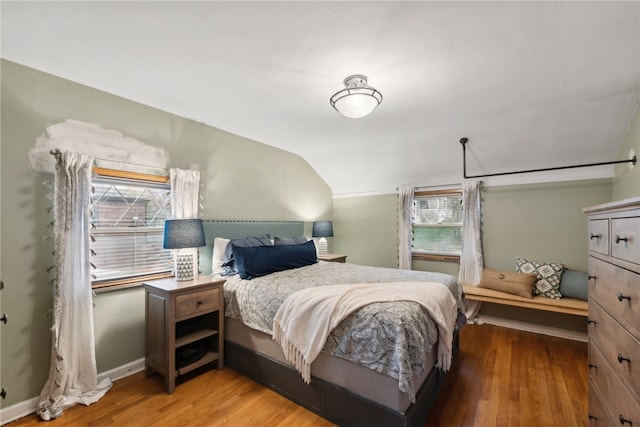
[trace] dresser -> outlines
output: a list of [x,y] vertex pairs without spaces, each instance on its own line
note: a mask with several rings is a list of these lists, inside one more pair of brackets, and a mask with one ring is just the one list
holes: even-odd
[[173,278],[144,282],[146,331],[145,338],[145,371],[148,377],[155,372],[164,376],[167,394],[175,391],[175,382],[177,377],[215,362],[218,369],[223,369],[224,339],[223,331],[224,323],[224,301],[223,286],[226,280],[212,280],[209,276],[201,275],[190,281],[177,281]]
[[589,286],[589,426],[640,426],[640,197],[586,208],[583,210],[588,216]]

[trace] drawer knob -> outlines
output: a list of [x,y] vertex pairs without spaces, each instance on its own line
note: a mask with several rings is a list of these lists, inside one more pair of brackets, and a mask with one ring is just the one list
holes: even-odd
[[628,423],[629,425],[633,425],[633,422],[630,420],[623,417],[623,415],[619,415],[619,420],[621,425],[625,425],[623,424]]
[[197,300],[196,302],[197,306],[199,306],[203,304],[204,302],[201,300]]
[[587,322],[589,324],[596,324],[598,323],[594,320],[588,319]]
[[615,239],[615,243],[617,244],[622,241],[627,242],[628,240],[628,238],[626,237],[621,237],[617,235],[616,235]]
[[595,279],[596,279],[596,276],[590,275],[588,275],[588,280]]
[[630,364],[631,361],[630,358],[627,358],[622,355],[623,354],[618,354],[617,359],[620,364],[623,364],[621,363],[626,362]]
[[590,236],[590,240],[597,239],[598,239],[602,236],[599,234],[595,234],[591,233]]
[[623,295],[622,293],[618,293],[618,297],[617,295],[618,301],[622,302],[625,299],[629,301],[629,302],[631,301],[631,297],[628,295]]

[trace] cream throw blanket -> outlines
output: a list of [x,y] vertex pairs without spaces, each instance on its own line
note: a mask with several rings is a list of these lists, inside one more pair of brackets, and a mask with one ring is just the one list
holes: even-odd
[[396,282],[384,283],[322,286],[304,289],[293,293],[284,302],[275,315],[273,326],[273,339],[281,345],[285,357],[298,370],[306,384],[311,380],[310,366],[322,349],[330,332],[344,319],[355,310],[371,303],[397,301],[411,301],[421,304],[437,325],[439,337],[438,342],[438,367],[445,371],[449,370],[451,363],[453,334],[457,313],[456,301],[448,288],[443,284],[435,282]]

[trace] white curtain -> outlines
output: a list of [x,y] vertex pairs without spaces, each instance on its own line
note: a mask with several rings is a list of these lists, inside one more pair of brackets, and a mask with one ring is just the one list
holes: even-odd
[[412,269],[412,218],[414,191],[414,187],[398,188],[398,236],[399,246],[398,250],[399,254],[399,268],[408,270]]
[[[463,239],[460,260],[459,281],[467,285],[477,286],[481,281],[484,264],[483,258],[481,236],[481,180],[463,182]],[[480,303],[472,301],[467,301],[465,313],[469,322],[475,322],[480,307]]]
[[43,420],[51,420],[61,415],[65,409],[78,403],[88,405],[100,399],[111,388],[111,381],[107,378],[98,385],[95,352],[93,321],[93,306],[90,270],[90,234],[91,172],[93,157],[81,154],[67,152],[56,156],[54,198],[54,232],[56,267],[56,276],[54,291],[51,361],[48,379],[43,387],[38,404],[38,413]]
[[[172,210],[172,219],[194,219],[198,218],[199,197],[200,170],[184,170],[173,168],[170,171],[171,196]],[[185,253],[191,252],[194,260],[198,260],[198,248],[182,249]],[[198,263],[194,261],[194,277],[198,276]]]

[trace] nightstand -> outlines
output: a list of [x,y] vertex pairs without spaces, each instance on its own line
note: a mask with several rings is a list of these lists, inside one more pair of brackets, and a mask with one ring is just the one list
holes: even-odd
[[320,260],[331,262],[345,263],[346,261],[347,255],[333,254],[327,254],[325,255],[319,255],[318,258]]
[[218,370],[223,368],[224,340],[223,330],[224,324],[224,303],[223,286],[226,280],[212,280],[209,276],[201,275],[191,281],[178,281],[173,278],[144,282],[146,331],[145,338],[145,372],[148,377],[156,372],[164,376],[167,394],[175,391],[175,380],[179,376],[216,361]]

